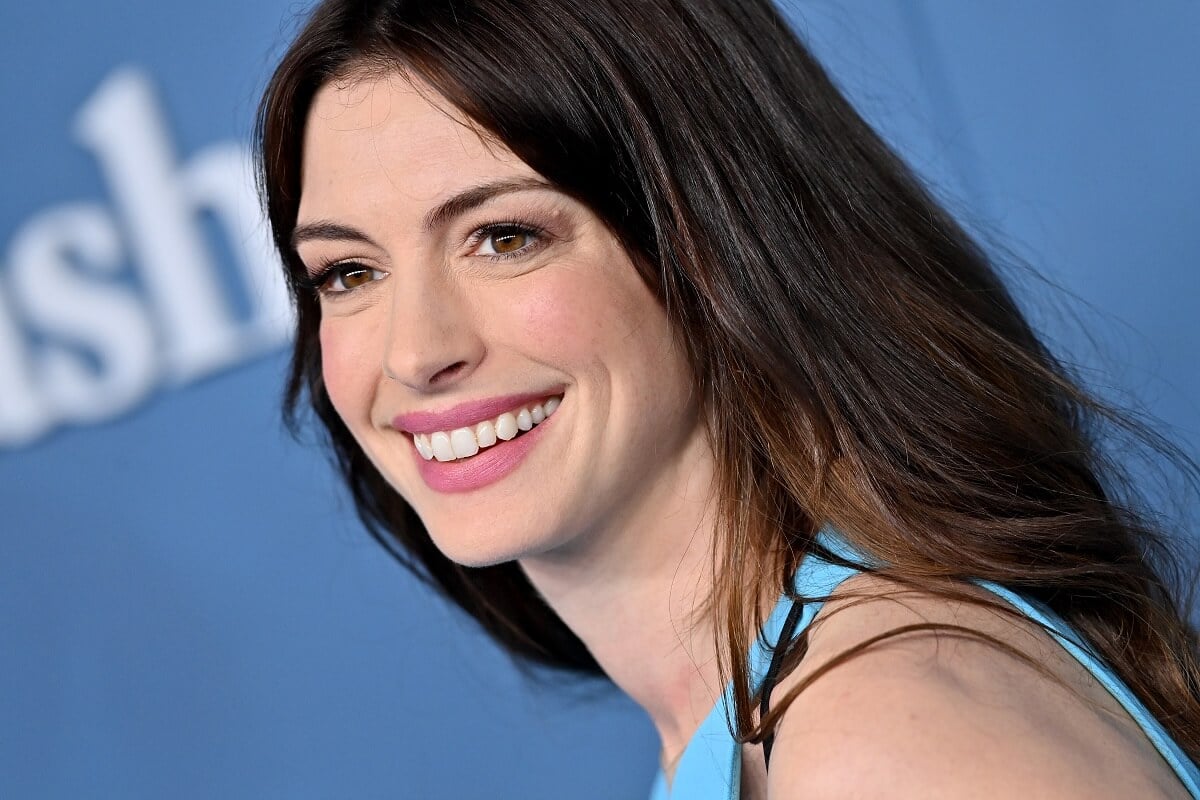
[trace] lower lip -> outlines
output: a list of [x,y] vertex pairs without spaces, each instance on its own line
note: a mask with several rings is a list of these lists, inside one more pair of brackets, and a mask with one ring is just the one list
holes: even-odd
[[429,487],[436,491],[446,493],[458,493],[472,491],[499,481],[517,469],[526,456],[541,439],[546,429],[558,415],[560,408],[553,417],[548,417],[525,433],[509,441],[500,441],[469,458],[441,463],[435,459],[427,461],[412,447],[420,475]]

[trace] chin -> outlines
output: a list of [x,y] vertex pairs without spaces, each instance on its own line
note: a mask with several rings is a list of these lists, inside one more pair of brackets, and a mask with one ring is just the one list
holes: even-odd
[[480,527],[448,524],[433,527],[425,526],[435,545],[446,558],[464,567],[481,568],[517,560],[536,550],[536,543],[530,540],[528,531],[507,531],[490,524]]

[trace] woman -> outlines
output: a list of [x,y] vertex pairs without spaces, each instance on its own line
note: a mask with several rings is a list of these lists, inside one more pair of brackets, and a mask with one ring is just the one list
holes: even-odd
[[1037,339],[984,255],[855,113],[766,0],[487,0],[340,2],[318,5],[269,84],[259,115],[260,183],[299,313],[287,407],[308,396],[371,533],[523,660],[610,678],[646,709],[663,739],[658,797],[966,796],[1200,797],[1200,665],[1162,536],[1114,495],[1114,470],[1094,443],[1099,423],[1125,428],[1190,461],[1085,393]]

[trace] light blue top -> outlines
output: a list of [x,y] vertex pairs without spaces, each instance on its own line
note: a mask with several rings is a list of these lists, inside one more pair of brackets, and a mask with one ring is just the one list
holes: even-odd
[[[691,739],[678,763],[672,786],[669,790],[662,771],[657,774],[650,800],[737,800],[740,794],[741,748],[731,735],[727,721],[733,704],[731,684]],[[1115,673],[1090,651],[1069,625],[1048,609],[991,582],[975,581],[1033,619],[1046,625],[1066,650],[1093,674],[1096,678],[1129,713],[1146,734],[1194,798],[1200,799],[1200,770]],[[809,553],[798,568],[794,583],[796,594],[802,597],[826,597],[846,579],[858,573],[857,569],[833,565]],[[792,603],[785,595],[763,625],[762,634],[754,644],[749,659],[752,691],[758,691],[771,661],[771,648],[778,640]],[[849,546],[835,529],[828,525],[819,532],[820,542],[830,551],[850,561],[864,563],[868,560]],[[805,603],[796,631],[797,635],[809,625],[821,608],[820,602]]]

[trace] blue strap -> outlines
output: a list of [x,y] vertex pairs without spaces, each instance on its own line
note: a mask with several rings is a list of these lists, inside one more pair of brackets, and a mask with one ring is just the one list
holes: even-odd
[[[657,774],[650,800],[737,800],[740,793],[741,765],[740,746],[730,731],[729,722],[733,715],[733,686],[729,684],[719,701],[704,720],[682,754],[670,790],[661,769]],[[808,553],[796,573],[794,588],[797,596],[824,598],[846,579],[857,573],[856,569],[830,564]],[[767,619],[751,650],[749,662],[751,692],[757,691],[769,667],[771,655],[792,605],[792,600],[785,595],[777,604]],[[819,533],[822,545],[839,555],[850,555],[843,540],[828,528]],[[804,630],[818,613],[823,602],[806,602],[796,630]]]
[[[730,684],[689,743],[679,761],[673,784],[669,790],[662,771],[657,773],[650,800],[737,800],[740,793],[741,764],[740,745],[731,733],[728,720],[732,717],[733,698]],[[1118,676],[1081,641],[1068,624],[1048,609],[994,583],[974,581],[1035,620],[1046,625],[1065,649],[1091,672],[1136,721],[1194,798],[1200,799],[1200,770]],[[844,580],[858,573],[859,569],[831,564],[810,553],[806,555],[796,573],[794,588],[800,598],[819,598],[806,603],[796,631],[804,631],[819,612],[824,601]],[[777,604],[752,647],[749,657],[751,692],[757,691],[769,667],[772,653],[792,604],[791,599],[785,596]],[[853,549],[834,528],[827,526],[818,533],[819,543],[835,555],[853,563],[866,564],[874,560]]]
[[988,590],[1016,608],[1032,619],[1047,626],[1063,648],[1087,669],[1125,709],[1144,732],[1158,751],[1174,771],[1193,798],[1200,798],[1200,767],[1191,761],[1162,725],[1119,677],[1073,630],[1070,626],[1049,608],[1021,596],[997,584],[986,581],[973,581],[978,585]]

